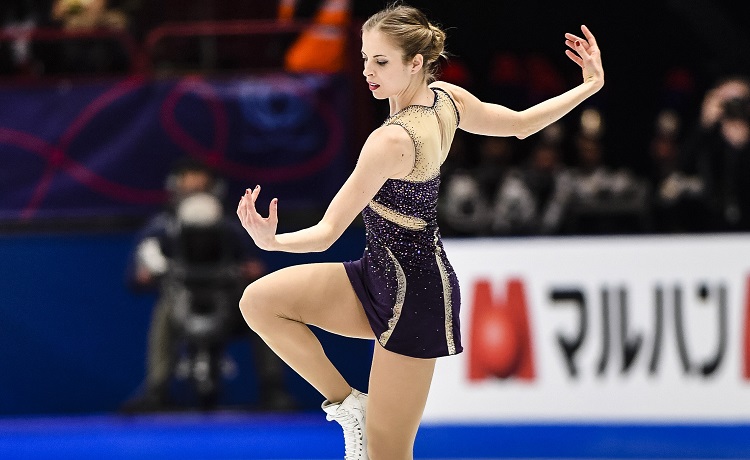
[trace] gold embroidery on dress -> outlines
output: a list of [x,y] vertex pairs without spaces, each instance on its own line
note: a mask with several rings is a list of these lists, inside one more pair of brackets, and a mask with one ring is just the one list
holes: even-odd
[[415,163],[411,172],[401,180],[409,182],[426,182],[433,179],[439,175],[441,165],[445,159],[454,136],[458,121],[458,114],[454,104],[445,91],[438,89],[432,89],[435,93],[435,101],[433,107],[417,105],[409,106],[386,120],[383,125],[399,125],[405,129],[412,140],[415,148]]
[[392,260],[396,269],[397,286],[396,299],[393,309],[393,316],[388,321],[388,329],[381,334],[379,338],[380,344],[385,347],[400,317],[405,299],[406,289],[406,276],[400,264],[389,248],[386,247],[385,249]]
[[[428,182],[439,176],[441,165],[445,161],[459,121],[459,114],[457,108],[447,92],[439,88],[433,88],[436,97],[432,106],[410,105],[385,120],[384,125],[399,125],[408,133],[414,145],[415,160],[412,170],[404,177],[397,180],[414,183]],[[444,302],[445,324],[445,337],[449,356],[456,354],[453,317],[452,290],[448,271],[443,261],[437,230],[434,237],[436,263],[438,267],[442,284]],[[395,267],[398,286],[392,316],[387,323],[387,329],[378,338],[380,345],[385,346],[397,325],[404,305],[407,281],[403,270],[393,253],[386,247],[387,252]],[[368,205],[370,209],[381,217],[401,227],[413,230],[424,230],[427,226],[427,222],[417,217],[405,215],[373,200]]]
[[445,315],[445,331],[448,350],[449,355],[457,354],[453,335],[453,327],[452,290],[449,277],[446,269],[441,257],[441,248],[437,245],[438,241],[437,233],[435,234],[436,256],[436,260],[439,270],[442,282],[443,288]]
[[385,219],[402,227],[412,230],[423,230],[427,225],[426,221],[417,217],[412,216],[408,216],[393,210],[375,201],[371,201],[368,205],[372,210]]

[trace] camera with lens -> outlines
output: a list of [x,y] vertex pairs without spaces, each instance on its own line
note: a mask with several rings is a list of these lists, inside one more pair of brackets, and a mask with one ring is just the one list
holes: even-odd
[[236,323],[237,304],[239,300],[243,280],[238,265],[233,233],[223,218],[223,209],[220,201],[214,193],[196,192],[181,198],[176,205],[176,224],[171,230],[171,256],[163,281],[167,290],[172,293],[173,301],[171,313],[172,325],[178,336],[183,350],[174,371],[177,377],[191,382],[197,393],[201,406],[208,409],[217,405],[220,395],[222,377],[234,375],[235,364],[224,351]]
[[724,119],[731,120],[739,120],[750,121],[750,96],[745,96],[743,97],[734,97],[725,101],[722,107]]

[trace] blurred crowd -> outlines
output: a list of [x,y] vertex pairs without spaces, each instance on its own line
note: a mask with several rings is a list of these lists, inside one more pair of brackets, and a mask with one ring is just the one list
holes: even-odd
[[[0,7],[0,21],[4,38],[0,43],[0,75],[43,76],[65,74],[126,72],[130,67],[129,58],[123,44],[114,39],[117,33],[135,32],[136,23],[130,18],[141,10],[146,1],[140,0],[117,1],[99,0],[5,0]],[[99,32],[89,37],[85,37],[85,32]],[[63,33],[69,33],[68,39],[62,40]],[[57,36],[54,31],[61,31]]]
[[[640,146],[641,169],[623,167],[622,152],[611,153],[612,142],[607,143],[608,117],[618,110],[595,98],[590,105],[524,141],[513,138],[482,138],[459,131],[444,167],[439,218],[445,235],[539,235],[735,231],[750,231],[750,182],[744,180],[750,170],[750,85],[744,76],[725,76],[702,94],[698,119],[682,104],[667,104],[653,116],[649,141]],[[133,63],[121,44],[98,36],[58,41],[30,35],[36,30],[125,32],[140,42],[155,25],[171,21],[219,20],[238,18],[275,19],[281,24],[295,18],[313,19],[310,27],[282,38],[254,37],[238,47],[215,36],[199,36],[190,47],[174,37],[148,52],[165,58],[151,64],[162,69],[201,68],[210,70],[236,68],[242,58],[262,67],[274,54],[277,68],[295,72],[317,71],[336,72],[344,68],[346,28],[356,10],[350,0],[270,0],[259,2],[144,0],[6,0],[0,7],[3,37],[0,43],[0,74],[50,75],[75,73],[100,74],[130,71]],[[469,88],[485,101],[496,102],[519,110],[556,95],[575,84],[575,79],[561,74],[552,61],[540,55],[526,54],[521,72],[517,56],[499,49],[492,57],[480,82],[476,66],[464,65],[460,58],[449,61],[442,78]]]
[[[343,67],[344,38],[351,14],[351,0],[267,0],[248,2],[228,0],[5,0],[0,5],[0,76],[37,77],[121,75],[133,71],[152,70],[160,73],[262,69],[285,67],[289,70],[306,70],[310,64],[314,70],[337,71]],[[277,20],[280,27],[292,26],[275,33],[269,33],[240,22],[244,20]],[[295,20],[314,22],[303,34],[291,24]],[[159,26],[187,25],[188,29],[159,31]],[[209,33],[202,24],[224,21],[224,26],[209,27]],[[308,50],[318,48],[318,55],[313,64]]]
[[703,97],[699,120],[692,126],[684,122],[684,114],[674,109],[662,109],[654,119],[650,142],[643,149],[648,152],[648,165],[642,172],[616,166],[602,142],[607,123],[601,111],[593,107],[585,108],[569,123],[558,122],[522,142],[514,138],[485,138],[459,132],[444,167],[439,212],[443,234],[457,236],[609,234],[750,231],[750,156],[750,81],[741,76],[728,76],[719,80]]

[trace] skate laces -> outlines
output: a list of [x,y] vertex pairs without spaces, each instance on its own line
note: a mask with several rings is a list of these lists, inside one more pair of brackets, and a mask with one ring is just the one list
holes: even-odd
[[353,410],[344,410],[342,414],[337,413],[335,416],[330,414],[325,417],[330,421],[336,420],[342,427],[344,432],[345,448],[345,460],[356,460],[365,459],[362,455],[364,448],[364,444],[363,427]]
[[324,408],[327,412],[326,419],[329,421],[336,421],[343,428],[345,445],[345,455],[344,460],[368,460],[368,456],[366,452],[366,438],[364,422],[365,414],[366,395],[353,390],[353,394],[343,402],[338,405],[335,410],[331,407],[326,408],[324,403]]

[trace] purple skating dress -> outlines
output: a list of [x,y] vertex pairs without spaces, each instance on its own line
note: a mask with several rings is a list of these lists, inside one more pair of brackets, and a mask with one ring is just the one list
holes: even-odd
[[446,92],[438,88],[433,88],[435,98],[432,106],[410,105],[385,120],[384,125],[398,125],[404,128],[415,144],[415,166],[411,173],[403,179],[388,179],[362,213],[366,229],[366,246],[362,259],[344,263],[346,272],[365,311],[378,342],[389,351],[412,357],[431,358],[456,354],[462,351],[459,322],[460,296],[458,280],[445,254],[436,220],[440,166],[446,157],[459,122],[459,115],[454,102]]

